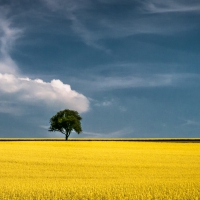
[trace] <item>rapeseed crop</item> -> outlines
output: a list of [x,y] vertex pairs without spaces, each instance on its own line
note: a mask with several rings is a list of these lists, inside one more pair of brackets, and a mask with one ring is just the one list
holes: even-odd
[[28,200],[71,199],[89,199],[99,200],[106,199],[132,199],[137,200],[160,199],[195,200],[200,199],[200,143],[182,143],[160,142],[139,142],[107,141],[10,141],[0,142],[0,200]]

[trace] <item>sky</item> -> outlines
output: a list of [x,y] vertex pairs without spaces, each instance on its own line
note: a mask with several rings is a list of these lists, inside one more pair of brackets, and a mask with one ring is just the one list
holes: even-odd
[[49,119],[59,111],[65,109],[70,109],[78,111],[82,117],[82,126],[83,132],[79,135],[73,132],[70,137],[87,138],[171,138],[200,137],[200,131],[200,0],[170,0],[166,1],[156,0],[37,0],[21,0],[17,1],[7,0],[0,0],[0,137],[16,137],[47,138],[64,137],[60,132],[48,132]]

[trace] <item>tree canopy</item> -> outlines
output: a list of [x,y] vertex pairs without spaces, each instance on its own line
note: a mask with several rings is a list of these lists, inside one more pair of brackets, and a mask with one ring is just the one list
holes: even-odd
[[50,124],[49,131],[58,131],[64,134],[65,134],[66,141],[67,140],[72,130],[73,130],[78,133],[78,134],[82,132],[81,122],[82,118],[77,111],[67,109],[57,112],[57,114],[50,119]]

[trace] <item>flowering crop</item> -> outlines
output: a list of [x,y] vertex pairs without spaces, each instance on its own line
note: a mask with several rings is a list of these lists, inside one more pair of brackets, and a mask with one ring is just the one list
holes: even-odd
[[92,199],[96,200],[109,199],[133,199],[138,200],[159,199],[196,200],[200,199],[200,143],[156,142],[138,142],[116,141],[17,141],[0,142],[0,199],[5,200],[9,199],[16,200],[43,200],[56,199],[60,200],[69,199]]

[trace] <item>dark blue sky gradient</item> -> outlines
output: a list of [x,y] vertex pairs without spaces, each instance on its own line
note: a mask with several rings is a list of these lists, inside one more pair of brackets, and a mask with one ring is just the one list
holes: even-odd
[[[73,132],[71,137],[129,137],[133,138],[156,137],[199,137],[200,129],[200,36],[200,1],[175,0],[171,1],[151,0],[140,1],[136,0],[121,1],[117,0],[63,0],[11,1],[5,0],[0,2],[0,120],[0,137],[63,137],[61,133],[51,133],[47,132],[50,117],[62,108],[76,109],[80,112],[82,117],[83,133],[78,136]],[[59,80],[64,84],[68,84],[78,94],[82,94],[77,102],[71,90],[61,98],[50,83],[54,79]],[[6,81],[5,74],[12,74],[11,82]],[[39,83],[34,79],[41,79],[45,84]],[[27,82],[20,78],[30,78]],[[63,85],[58,90],[63,89]]]

